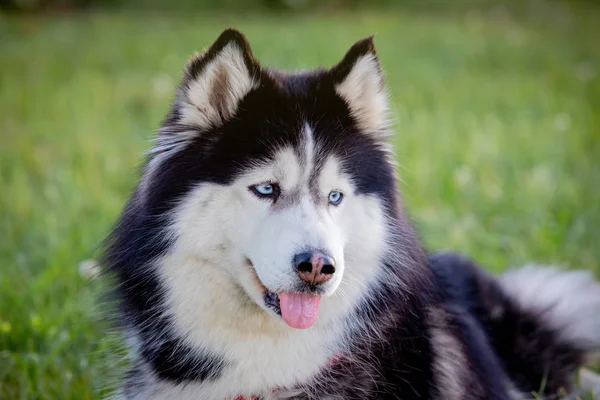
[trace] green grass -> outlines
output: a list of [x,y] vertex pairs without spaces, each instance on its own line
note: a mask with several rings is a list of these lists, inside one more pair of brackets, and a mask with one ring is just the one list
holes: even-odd
[[144,149],[167,109],[182,67],[191,53],[208,45],[225,26],[234,25],[245,31],[263,64],[292,69],[334,64],[354,41],[374,32],[398,119],[396,141],[405,201],[428,247],[465,251],[495,271],[531,260],[593,270],[600,275],[600,45],[600,9],[582,5],[549,4],[539,1],[518,9],[461,5],[461,10],[409,9],[313,15],[209,15],[200,12],[163,15],[114,12],[38,17],[0,16],[0,368],[0,399],[97,399],[114,368],[116,343],[102,329],[96,299],[99,284],[82,279],[77,271],[80,261],[98,256],[99,244],[116,218],[135,180]]

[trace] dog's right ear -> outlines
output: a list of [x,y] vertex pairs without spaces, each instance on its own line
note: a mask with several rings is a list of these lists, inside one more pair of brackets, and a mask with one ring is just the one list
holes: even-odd
[[188,63],[175,107],[179,123],[204,129],[218,127],[222,125],[235,114],[240,101],[253,89],[258,86],[260,77],[260,66],[253,56],[248,42],[242,33],[233,29],[226,29],[209,49],[191,59]]

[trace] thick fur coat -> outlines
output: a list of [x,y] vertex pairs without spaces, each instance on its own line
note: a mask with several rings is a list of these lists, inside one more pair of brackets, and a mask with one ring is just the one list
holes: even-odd
[[402,209],[391,148],[389,144],[388,105],[382,71],[371,37],[357,42],[333,68],[287,74],[259,66],[244,36],[235,30],[225,30],[212,46],[189,62],[171,108],[158,133],[138,185],[108,241],[104,264],[115,280],[121,320],[133,362],[117,397],[132,399],[436,399],[524,399],[533,390],[550,394],[571,386],[574,372],[600,348],[600,286],[587,274],[532,266],[492,278],[468,259],[449,253],[427,255]]

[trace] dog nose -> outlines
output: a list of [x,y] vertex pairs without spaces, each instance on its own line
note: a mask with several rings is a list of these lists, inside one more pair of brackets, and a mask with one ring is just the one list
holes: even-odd
[[293,263],[295,268],[301,279],[311,285],[315,285],[324,283],[330,279],[335,272],[335,262],[331,257],[319,252],[304,252],[294,256]]

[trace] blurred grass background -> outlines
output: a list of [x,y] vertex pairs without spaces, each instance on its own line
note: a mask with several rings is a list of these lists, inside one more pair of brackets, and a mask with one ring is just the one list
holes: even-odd
[[0,21],[0,399],[98,399],[110,385],[118,342],[106,332],[97,306],[98,282],[86,280],[79,272],[80,262],[97,257],[100,243],[111,227],[137,178],[137,168],[155,128],[166,113],[184,63],[193,52],[208,46],[227,25],[244,30],[262,64],[291,70],[335,63],[355,40],[376,32],[375,40],[387,77],[397,121],[396,145],[406,204],[429,249],[448,248],[468,253],[494,271],[532,260],[600,271],[600,6],[592,2],[530,1],[503,3],[487,1],[378,2],[367,7],[355,1],[305,2],[182,2],[178,9],[134,0],[99,4],[93,1],[3,1]]

